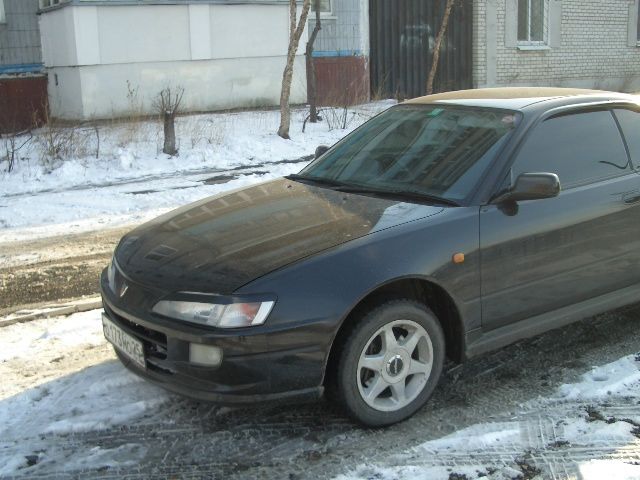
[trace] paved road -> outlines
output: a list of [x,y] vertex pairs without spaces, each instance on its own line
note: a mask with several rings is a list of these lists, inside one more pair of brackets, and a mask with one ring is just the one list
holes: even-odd
[[[592,366],[607,363],[640,350],[640,305],[582,322],[512,346],[468,363],[460,370],[446,375],[429,404],[411,420],[384,430],[361,429],[351,423],[329,405],[322,403],[299,406],[262,406],[233,410],[176,398],[150,416],[142,418],[125,428],[114,428],[60,436],[51,433],[40,438],[42,444],[64,449],[70,460],[76,452],[99,446],[104,449],[117,449],[126,457],[136,458],[134,467],[118,469],[105,468],[68,471],[62,465],[41,470],[36,465],[26,469],[23,478],[134,479],[162,478],[233,479],[255,478],[276,479],[330,478],[365,462],[394,466],[398,464],[397,454],[423,442],[480,422],[519,422],[522,432],[530,439],[527,451],[519,451],[505,444],[500,451],[486,451],[486,460],[506,462],[515,455],[525,458],[522,468],[531,472],[540,470],[543,478],[576,478],[579,462],[584,459],[617,457],[630,462],[640,461],[640,444],[576,446],[555,442],[562,437],[553,433],[554,422],[568,413],[563,405],[552,406],[549,411],[522,411],[521,403],[552,393],[562,383],[575,381]],[[445,465],[453,468],[483,461],[484,456],[469,460],[467,453],[452,451],[450,455],[436,458],[422,456],[402,461],[414,465]],[[593,406],[605,415],[638,416],[640,408],[623,398],[610,397],[604,404]],[[14,443],[0,438],[0,449],[14,449]],[[99,358],[102,363],[106,356],[87,357],[87,366]],[[572,407],[583,412],[587,405]],[[533,478],[525,472],[522,478]]]

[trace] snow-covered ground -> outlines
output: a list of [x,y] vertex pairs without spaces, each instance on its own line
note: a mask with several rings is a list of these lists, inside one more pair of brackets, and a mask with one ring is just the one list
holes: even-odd
[[[35,136],[20,150],[12,172],[7,172],[8,164],[4,158],[8,139],[0,139],[0,242],[96,229],[144,221],[165,211],[206,196],[298,171],[307,163],[300,158],[313,154],[319,144],[331,145],[368,119],[396,102],[382,101],[349,109],[347,129],[332,128],[326,120],[316,124],[307,124],[303,134],[302,127],[307,111],[299,108],[292,112],[291,140],[284,140],[274,133],[279,122],[279,111],[256,111],[183,116],[177,120],[179,156],[170,157],[162,153],[161,126],[159,122],[149,121],[109,124],[74,129],[70,138],[69,129],[53,134],[46,129],[35,132]],[[57,141],[64,150],[65,160],[52,159],[46,154]],[[29,137],[25,135],[17,139],[16,145],[21,146]]]
[[[93,473],[131,468],[148,461],[148,455],[165,456],[169,453],[156,449],[158,440],[151,434],[127,437],[127,432],[146,424],[160,436],[169,435],[169,443],[175,443],[186,428],[184,424],[175,424],[171,413],[182,400],[132,375],[117,361],[102,335],[100,310],[4,327],[0,333],[0,460],[0,476]],[[439,480],[456,479],[577,478],[567,468],[574,465],[582,479],[639,479],[640,473],[640,356],[632,355],[592,369],[576,382],[560,386],[551,395],[523,403],[514,411],[506,411],[490,420],[463,428],[450,435],[413,446],[402,442],[398,453],[387,452],[358,467],[348,469],[338,480]],[[259,427],[253,422],[264,421],[266,415],[258,411],[255,419],[243,414],[231,421],[239,431],[233,442],[253,444],[251,439]],[[295,452],[295,445],[305,445],[289,432],[278,452]],[[295,424],[301,419],[294,414],[287,422],[277,421],[277,425],[304,432],[308,427]],[[91,443],[73,442],[74,435],[94,435]],[[344,440],[345,434],[340,429],[327,444]],[[225,448],[229,448],[228,432],[220,432]],[[266,444],[266,456],[276,455]],[[224,415],[225,409],[220,409],[216,415]],[[270,432],[274,423],[264,427]]]
[[[430,441],[409,449],[380,465],[374,463],[361,465],[349,473],[339,476],[335,480],[439,480],[484,478],[488,480],[534,478],[575,478],[566,471],[567,464],[576,462],[580,480],[601,480],[606,478],[620,480],[640,479],[640,369],[640,355],[630,355],[611,363],[593,368],[578,383],[561,385],[551,397],[537,399],[526,403],[507,420],[490,423],[479,423],[439,439]],[[536,465],[548,466],[549,471],[544,471]]]
[[120,446],[112,451],[95,446],[71,454],[61,446],[41,440],[41,436],[54,433],[58,436],[73,433],[105,429],[114,425],[124,425],[146,414],[169,400],[168,394],[127,372],[115,358],[104,340],[99,310],[4,327],[0,333],[0,369],[3,379],[0,385],[0,476],[17,474],[31,463],[43,470],[54,468],[65,471],[79,470],[85,465],[114,467],[138,462],[145,452],[145,447],[138,445]]

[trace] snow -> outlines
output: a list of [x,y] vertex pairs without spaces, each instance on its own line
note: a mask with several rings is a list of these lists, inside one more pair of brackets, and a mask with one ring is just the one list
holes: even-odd
[[[630,449],[629,458],[637,458],[640,448],[638,425],[640,418],[617,417],[606,414],[608,406],[607,399],[623,399],[629,404],[629,411],[636,412],[640,391],[640,359],[638,355],[630,355],[608,364],[596,367],[583,375],[580,381],[560,386],[552,396],[527,402],[516,415],[505,414],[511,421],[476,424],[439,439],[428,441],[394,456],[389,464],[363,464],[335,480],[361,480],[374,478],[378,480],[447,480],[453,474],[470,478],[504,479],[523,478],[519,463],[531,452],[538,452],[540,458],[553,458],[556,463],[575,462],[582,479],[600,480],[604,478],[621,479],[640,479],[640,464],[615,458]],[[567,454],[557,454],[554,449],[568,448]],[[534,478],[548,478],[541,473]],[[613,409],[614,413],[621,413],[619,409]]]
[[21,326],[12,326],[2,330],[2,348],[0,352],[0,363],[18,357],[35,357],[45,350],[51,349],[52,344],[58,344],[64,347],[74,347],[81,344],[88,344],[93,345],[101,342],[102,326],[88,320],[94,318],[95,314],[85,312],[70,316],[63,322],[56,322],[50,323],[45,320],[26,323]]
[[602,400],[613,394],[621,395],[623,394],[635,397],[640,397],[640,389],[634,388],[640,384],[640,372],[638,369],[638,363],[632,355],[607,365],[595,367],[588,373],[584,375],[583,381],[573,384],[563,385],[557,392],[557,397],[567,400]]
[[637,465],[630,464],[617,460],[591,460],[580,466],[580,476],[581,480],[601,480],[606,478],[620,480],[638,480],[640,477],[640,467]]
[[[292,111],[291,140],[284,140],[275,134],[279,119],[279,111],[254,111],[183,116],[176,120],[179,156],[171,157],[162,153],[161,124],[156,121],[99,124],[96,128],[83,127],[74,129],[75,139],[64,160],[51,159],[46,156],[45,128],[20,150],[13,171],[7,172],[7,162],[0,161],[0,242],[5,242],[140,223],[178,206],[232,189],[296,172],[306,164],[300,158],[311,155],[319,144],[332,145],[360,124],[396,102],[382,101],[355,107],[349,111],[349,123],[346,129],[330,128],[327,121],[307,125],[304,134],[301,127],[307,112],[304,108]],[[220,174],[231,178],[227,183],[208,184],[207,180]],[[0,138],[0,160],[5,154],[4,143]],[[279,163],[284,160],[300,160],[296,163]],[[24,136],[16,143],[21,144],[28,138]]]
[[42,440],[48,434],[68,434],[106,429],[115,425],[126,425],[150,412],[171,399],[169,394],[128,372],[114,357],[102,334],[101,311],[96,310],[63,317],[46,319],[3,327],[0,338],[0,369],[5,379],[28,363],[38,361],[50,366],[66,355],[92,356],[97,361],[91,366],[77,370],[44,372],[29,379],[28,387],[20,391],[17,382],[3,381],[0,392],[0,476],[16,473],[25,463],[25,458],[31,455],[39,455],[37,464],[46,469],[47,462],[63,463],[69,469],[80,468],[83,464],[95,467],[134,464],[145,455],[144,448],[139,445],[124,445],[112,450],[96,447],[74,453],[70,458],[65,450]]
[[[72,445],[60,444],[56,439],[65,438],[72,440],[74,435],[157,421],[159,413],[177,398],[130,373],[116,360],[102,333],[100,309],[68,316],[38,320],[2,328],[0,339],[0,373],[5,381],[0,384],[0,476],[19,474],[31,459],[34,464],[29,471],[47,471],[55,465],[56,471],[69,472],[85,469],[118,468],[138,465],[146,455],[149,444],[125,442],[116,446],[80,442]],[[516,412],[505,412],[504,417],[478,423],[443,437],[427,441],[387,458],[379,464],[365,463],[340,476],[336,480],[376,479],[381,480],[434,480],[456,478],[512,479],[522,475],[522,461],[533,466],[536,458],[556,462],[573,462],[582,479],[640,479],[640,467],[629,460],[637,457],[640,446],[637,429],[640,393],[639,362],[637,355],[630,355],[608,364],[592,368],[574,383],[560,386],[551,396],[528,401]],[[622,409],[620,398],[625,400],[629,410]],[[544,472],[531,478],[547,478]]]

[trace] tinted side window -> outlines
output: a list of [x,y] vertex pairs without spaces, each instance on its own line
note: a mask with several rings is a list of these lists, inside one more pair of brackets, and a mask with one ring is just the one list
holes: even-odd
[[620,124],[630,151],[632,162],[636,169],[640,169],[640,113],[629,110],[619,109],[614,111]]
[[513,178],[524,172],[548,172],[558,174],[563,189],[625,174],[630,172],[628,158],[621,136],[611,112],[607,111],[596,111],[551,118],[538,125],[529,136],[517,157],[513,167]]

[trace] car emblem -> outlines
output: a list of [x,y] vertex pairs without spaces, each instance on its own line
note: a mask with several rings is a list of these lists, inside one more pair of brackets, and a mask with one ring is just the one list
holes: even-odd
[[397,376],[402,370],[404,365],[401,356],[397,355],[389,360],[387,364],[387,371],[389,375],[393,376]]
[[126,282],[122,282],[124,283],[122,284],[119,292],[119,296],[120,298],[124,297],[124,296],[128,290],[129,286]]

